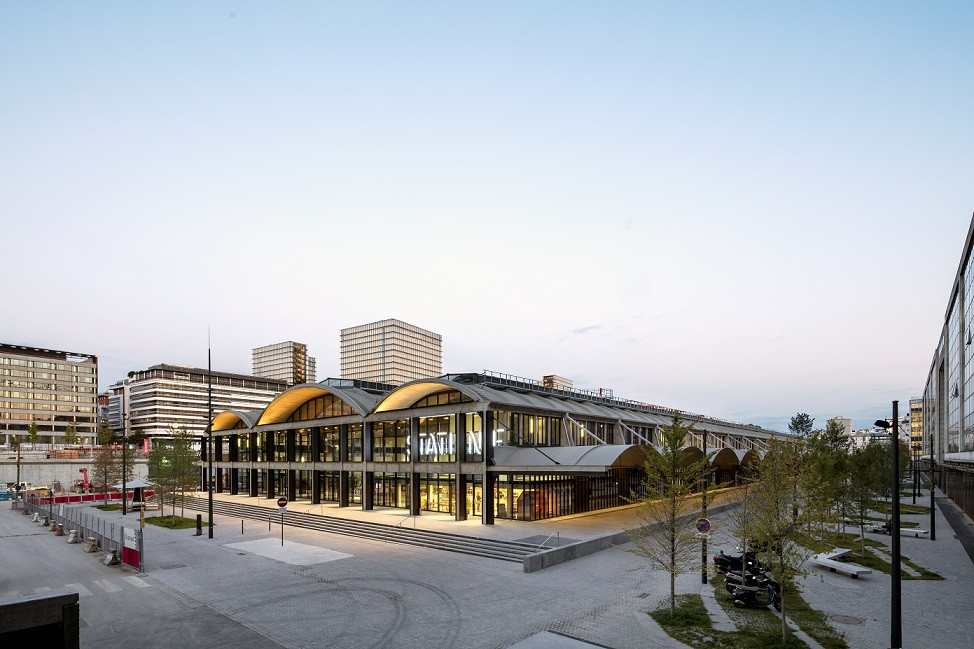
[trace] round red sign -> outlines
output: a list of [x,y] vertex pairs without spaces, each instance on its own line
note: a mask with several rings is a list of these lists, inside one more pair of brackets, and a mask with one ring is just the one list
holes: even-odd
[[284,507],[286,506],[288,502],[287,498],[282,496],[278,498],[277,503],[279,507]]
[[710,521],[706,518],[699,518],[696,522],[696,528],[699,533],[706,533],[710,531],[711,527]]

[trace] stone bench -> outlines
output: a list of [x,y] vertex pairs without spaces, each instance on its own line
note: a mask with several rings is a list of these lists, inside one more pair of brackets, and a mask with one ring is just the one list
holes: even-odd
[[812,562],[825,568],[832,572],[837,572],[848,575],[855,579],[861,575],[873,573],[871,569],[855,564],[838,561],[836,559],[846,555],[852,551],[848,549],[838,549],[831,552],[818,554],[811,558]]

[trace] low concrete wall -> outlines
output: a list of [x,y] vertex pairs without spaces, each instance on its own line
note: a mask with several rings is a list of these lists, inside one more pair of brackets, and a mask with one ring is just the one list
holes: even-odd
[[[607,549],[615,545],[621,545],[629,542],[629,535],[626,531],[614,534],[536,553],[525,557],[523,561],[523,571],[528,573],[540,570],[585,556]],[[708,508],[708,516],[720,513],[739,505],[736,501],[714,507]]]
[[[50,486],[54,480],[60,481],[64,489],[68,491],[74,480],[82,477],[80,468],[87,468],[90,476],[94,478],[92,471],[93,459],[25,459],[21,458],[20,475],[21,482],[30,482],[38,486]],[[5,455],[0,461],[0,483],[12,483],[16,481],[17,473],[17,465],[16,458],[11,459]],[[132,459],[134,471],[134,479],[144,479],[147,474],[147,460],[143,458]]]
[[9,647],[43,647],[71,649],[79,649],[80,645],[79,627],[80,629],[79,594],[67,589],[57,589],[39,594],[9,596],[0,598],[0,646]]

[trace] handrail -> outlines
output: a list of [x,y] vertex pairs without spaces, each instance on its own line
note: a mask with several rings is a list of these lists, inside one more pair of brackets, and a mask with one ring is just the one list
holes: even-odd
[[560,547],[560,532],[556,531],[547,537],[538,547],[539,551],[545,548],[548,541],[553,537],[557,536],[558,540],[555,547]]

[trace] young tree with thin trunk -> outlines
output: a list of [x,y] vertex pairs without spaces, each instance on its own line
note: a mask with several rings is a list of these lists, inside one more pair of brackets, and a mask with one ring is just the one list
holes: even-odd
[[803,574],[802,565],[812,553],[795,541],[807,521],[802,505],[799,479],[802,459],[798,448],[793,443],[772,438],[765,455],[756,467],[751,502],[751,527],[759,560],[770,568],[774,577],[782,587],[781,604],[782,642],[787,641],[787,634],[785,585],[794,577]]
[[184,505],[186,488],[198,479],[198,454],[193,447],[194,437],[182,427],[174,427],[170,429],[170,439],[160,439],[153,447],[148,457],[148,480],[157,487],[160,494],[160,502],[165,503],[166,499],[165,494],[169,494],[173,520],[177,503]]
[[632,551],[648,559],[651,567],[668,572],[670,584],[670,614],[675,613],[675,583],[677,576],[700,566],[700,541],[697,537],[694,522],[701,514],[701,498],[692,492],[710,472],[708,468],[709,456],[696,461],[685,446],[686,435],[692,430],[693,424],[684,424],[677,412],[671,424],[662,428],[660,439],[661,445],[656,449],[646,448],[645,477],[642,485],[643,494],[635,511],[639,524],[627,532],[634,547]]
[[850,515],[860,528],[860,554],[865,556],[865,530],[867,518],[874,505],[874,500],[888,488],[888,453],[884,444],[874,441],[863,448],[855,449],[849,457],[849,483],[848,487]]
[[845,435],[843,427],[835,421],[829,421],[825,430],[815,431],[808,436],[802,448],[802,459],[801,488],[805,510],[810,523],[816,527],[820,536],[824,535],[827,526],[845,520],[843,515],[847,502],[850,439]]
[[28,427],[27,441],[32,444],[32,446],[38,443],[39,439],[38,429],[37,424],[32,420]]
[[814,418],[810,417],[807,413],[801,413],[801,412],[792,417],[788,427],[790,432],[795,435],[804,436],[810,435],[813,431]]
[[65,431],[64,438],[64,443],[68,445],[73,445],[77,443],[78,439],[77,429],[74,423],[72,422],[67,424]]

